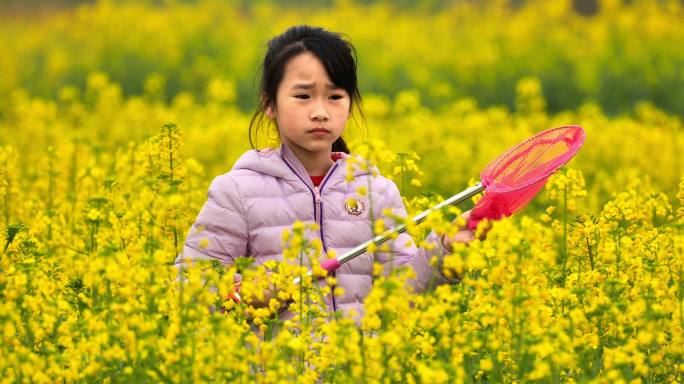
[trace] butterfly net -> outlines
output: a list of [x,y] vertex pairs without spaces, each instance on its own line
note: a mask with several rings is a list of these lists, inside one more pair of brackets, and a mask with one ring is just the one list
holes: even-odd
[[476,228],[478,223],[483,219],[496,220],[509,216],[527,205],[545,184],[551,174],[573,157],[584,142],[585,136],[584,130],[578,126],[565,126],[541,132],[505,152],[487,165],[481,173],[481,182],[485,189],[485,193],[472,210],[468,225],[470,229]]

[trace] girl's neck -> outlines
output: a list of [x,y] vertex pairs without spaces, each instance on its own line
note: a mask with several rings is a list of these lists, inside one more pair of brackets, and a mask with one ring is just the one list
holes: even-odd
[[334,163],[331,157],[331,150],[319,152],[310,152],[296,146],[287,146],[294,154],[302,164],[305,169],[310,176],[318,176],[325,175]]

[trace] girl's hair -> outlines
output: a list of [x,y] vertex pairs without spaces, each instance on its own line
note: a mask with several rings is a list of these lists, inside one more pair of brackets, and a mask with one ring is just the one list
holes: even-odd
[[[278,87],[282,80],[285,67],[290,59],[304,52],[309,52],[315,55],[323,64],[331,80],[336,86],[344,89],[351,98],[350,113],[354,116],[354,112],[358,112],[363,120],[363,114],[360,108],[361,98],[357,83],[356,52],[352,44],[342,38],[341,34],[328,31],[322,28],[305,25],[292,26],[283,33],[271,39],[268,43],[268,49],[263,62],[260,80],[259,103],[251,119],[249,127],[249,137],[250,145],[255,149],[258,129],[263,125],[265,118],[265,109],[271,103],[275,104]],[[332,145],[332,151],[349,153],[349,148],[340,136]]]

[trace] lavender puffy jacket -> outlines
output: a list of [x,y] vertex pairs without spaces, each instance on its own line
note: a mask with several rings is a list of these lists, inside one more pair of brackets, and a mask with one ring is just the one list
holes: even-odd
[[[353,182],[345,183],[347,154],[334,153],[332,158],[338,158],[328,172],[319,187],[315,188],[303,166],[287,146],[281,145],[280,149],[265,151],[248,151],[236,162],[231,171],[214,179],[208,191],[208,198],[188,233],[183,250],[176,260],[178,266],[186,259],[197,260],[216,259],[230,266],[238,256],[254,256],[256,265],[271,260],[282,260],[282,232],[297,220],[312,223],[318,223],[320,228],[318,235],[322,241],[325,251],[333,249],[340,255],[371,238],[369,195],[361,197],[356,191],[361,186],[367,186],[368,178],[372,178],[371,187],[373,218],[382,218],[384,208],[390,208],[403,218],[407,214],[395,182],[381,176],[373,176],[369,171],[356,171]],[[431,233],[427,239],[435,245],[430,251],[416,247],[409,234],[402,234],[390,243],[390,253],[375,253],[375,262],[387,264],[391,261],[394,266],[408,265],[415,270],[416,279],[409,282],[418,293],[436,285],[451,282],[430,265],[429,260],[433,255],[443,256],[446,252],[435,233]],[[373,256],[366,253],[342,265],[335,273],[338,285],[344,288],[344,296],[338,297],[328,296],[327,301],[330,310],[341,310],[346,313],[352,309],[362,316],[364,298],[369,294],[373,281]],[[360,202],[357,211],[344,206],[350,197]],[[281,318],[290,318],[291,314],[283,312]],[[392,223],[391,219],[386,219],[385,223]]]

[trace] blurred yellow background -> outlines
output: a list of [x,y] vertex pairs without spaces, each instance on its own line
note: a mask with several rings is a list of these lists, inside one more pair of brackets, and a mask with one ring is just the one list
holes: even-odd
[[[0,227],[5,236],[0,265],[0,382],[298,381],[303,382],[674,382],[683,380],[684,266],[684,155],[684,1],[661,0],[329,1],[0,1]],[[444,261],[445,270],[465,276],[461,284],[409,299],[401,284],[379,277],[367,304],[368,316],[361,331],[346,321],[326,323],[324,314],[303,331],[276,322],[278,305],[265,309],[235,308],[228,315],[206,311],[231,291],[234,269],[213,264],[207,272],[220,293],[206,291],[197,270],[186,289],[175,283],[174,259],[215,175],[227,172],[237,158],[248,149],[247,128],[256,100],[257,75],[267,40],[293,24],[310,23],[344,33],[356,47],[366,124],[350,123],[344,137],[399,185],[410,212],[414,213],[475,182],[481,169],[502,151],[538,131],[571,123],[583,126],[588,134],[584,147],[522,214],[496,224],[486,241],[455,249]],[[436,218],[414,233],[417,241],[427,230],[454,231],[449,220]],[[281,332],[262,343],[253,333],[254,324]]]

